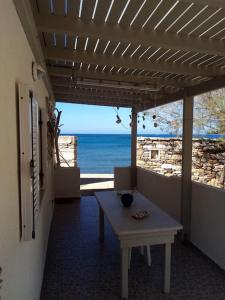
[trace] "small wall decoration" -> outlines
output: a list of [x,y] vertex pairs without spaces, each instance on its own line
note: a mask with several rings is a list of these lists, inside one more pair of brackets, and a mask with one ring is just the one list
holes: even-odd
[[59,111],[55,106],[55,102],[51,101],[47,98],[47,103],[48,115],[49,119],[47,123],[48,131],[48,155],[49,159],[51,159],[55,151],[56,161],[56,166],[60,166],[59,146],[58,145],[58,138],[60,134],[60,127],[63,125],[60,125],[60,120],[62,111]]

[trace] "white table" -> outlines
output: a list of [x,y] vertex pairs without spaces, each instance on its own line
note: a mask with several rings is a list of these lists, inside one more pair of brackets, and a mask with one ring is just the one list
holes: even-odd
[[[117,193],[113,191],[104,191],[102,192],[96,192],[95,195],[99,204],[100,212],[99,216],[100,218],[99,226],[100,238],[103,242],[104,238],[104,215],[106,216],[119,240],[121,249],[121,257],[122,285],[121,283],[122,291],[122,298],[128,298],[128,260],[129,248],[137,246],[165,244],[165,257],[164,290],[165,294],[170,292],[170,279],[171,257],[171,245],[174,241],[174,237],[178,230],[182,230],[182,225],[181,225],[141,194],[138,192],[133,192],[134,200],[132,204],[129,208],[124,208]],[[131,216],[140,210],[147,210],[151,213],[148,217],[142,220],[135,220]]]

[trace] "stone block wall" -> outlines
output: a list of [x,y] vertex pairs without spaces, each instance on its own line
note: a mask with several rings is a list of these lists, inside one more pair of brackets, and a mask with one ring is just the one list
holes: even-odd
[[[137,141],[137,165],[146,169],[149,169],[165,176],[181,176],[182,168],[182,138],[155,138],[139,137]],[[225,142],[217,139],[193,139],[192,164],[192,180],[202,183],[211,185],[216,187],[223,188],[225,187]]]
[[60,165],[63,167],[76,167],[77,165],[77,137],[73,136],[59,136],[59,140],[58,142],[59,146],[60,158]]

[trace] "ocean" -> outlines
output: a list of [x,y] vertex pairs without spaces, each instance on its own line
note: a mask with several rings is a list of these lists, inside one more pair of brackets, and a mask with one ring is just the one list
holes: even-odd
[[[131,136],[128,134],[61,134],[64,135],[74,135],[78,137],[78,165],[81,169],[81,173],[113,173],[114,167],[122,167],[130,165],[130,152]],[[161,137],[175,137],[170,134],[155,134],[150,135],[146,134],[147,135],[140,135],[138,136]],[[202,137],[209,138],[217,138],[222,136],[216,135],[202,135]]]

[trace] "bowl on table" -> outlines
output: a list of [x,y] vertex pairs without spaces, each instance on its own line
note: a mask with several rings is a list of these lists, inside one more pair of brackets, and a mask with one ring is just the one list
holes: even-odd
[[123,194],[122,194],[120,198],[122,203],[124,207],[130,207],[133,201],[133,195],[129,193],[125,193]]

